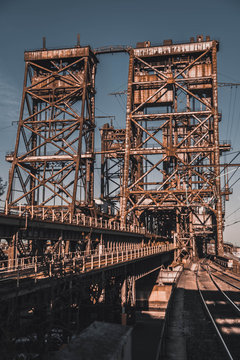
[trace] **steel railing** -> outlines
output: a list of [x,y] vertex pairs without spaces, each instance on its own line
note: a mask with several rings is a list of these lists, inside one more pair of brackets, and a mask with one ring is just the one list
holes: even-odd
[[60,276],[68,274],[75,274],[84,273],[95,270],[143,258],[157,254],[170,251],[175,249],[174,244],[167,244],[163,245],[149,246],[125,250],[105,251],[97,253],[92,252],[87,254],[81,253],[72,253],[62,256],[46,256],[44,257],[40,256],[20,258],[15,260],[6,260],[0,261],[0,281],[9,280],[17,280],[18,286],[20,279],[29,278],[45,278],[55,276]]
[[66,212],[62,210],[58,211],[54,209],[44,209],[43,207],[42,212],[36,213],[33,206],[28,208],[19,205],[18,209],[8,209],[6,205],[5,209],[5,213],[3,209],[0,209],[0,214],[7,215],[11,215],[20,217],[24,218],[27,224],[28,219],[33,220],[40,220],[61,223],[73,224],[73,225],[90,227],[118,231],[124,231],[133,233],[146,234],[148,233],[146,228],[130,224],[126,224],[122,225],[119,221],[107,220],[100,218],[90,217],[83,214],[76,214],[72,216],[70,212]]

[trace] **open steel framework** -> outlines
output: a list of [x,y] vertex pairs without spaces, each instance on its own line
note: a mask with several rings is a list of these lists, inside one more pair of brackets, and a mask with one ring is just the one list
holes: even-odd
[[119,211],[120,191],[122,185],[123,167],[124,155],[118,153],[123,152],[124,148],[125,136],[125,129],[115,129],[112,125],[110,126],[107,122],[101,129],[101,199],[105,201],[111,209],[113,207]]
[[140,43],[130,53],[127,98],[127,113],[125,135],[123,183],[121,194],[121,219],[122,223],[129,221],[147,226],[149,230],[160,232],[168,238],[173,237],[177,240],[183,253],[195,254],[195,245],[206,241],[214,240],[216,244],[216,249],[219,254],[223,252],[223,225],[222,196],[220,180],[220,152],[229,149],[229,145],[219,145],[219,126],[220,116],[218,111],[217,76],[217,57],[218,43],[207,38],[205,42],[202,36],[198,36],[196,41],[192,38],[189,43],[181,44],[174,44],[167,40],[163,46],[151,46],[150,42]]
[[21,212],[30,213],[31,217],[40,216],[45,220],[54,209],[56,217],[59,211],[66,217],[80,211],[90,213],[93,208],[94,144],[94,118],[95,72],[97,60],[90,48],[78,46],[74,48],[54,50],[43,50],[25,52],[25,71],[23,93],[15,148],[14,152],[6,157],[12,164],[9,175],[9,185],[6,200],[6,213],[21,208]]
[[[216,243],[216,250],[220,255],[223,250],[223,217],[222,198],[230,192],[221,189],[220,153],[231,148],[227,144],[219,145],[219,120],[217,90],[217,57],[218,43],[207,36],[206,42],[201,35],[195,41],[192,37],[190,43],[174,44],[166,40],[162,46],[151,46],[150,42],[138,43],[136,48],[116,49],[129,52],[126,129],[118,129],[105,124],[101,130],[101,197],[104,205],[100,211],[95,208],[93,196],[94,168],[95,155],[100,153],[94,151],[94,108],[96,57],[89,47],[79,47],[66,49],[29,51],[25,53],[25,72],[23,94],[15,149],[13,153],[7,155],[7,160],[12,163],[10,171],[5,213],[9,214],[17,210],[22,214],[28,214],[32,217],[61,219],[62,223],[77,213],[111,219],[115,215],[115,220],[120,221],[123,229],[126,223],[146,227],[149,232],[160,235],[162,239],[178,241],[181,254],[195,254],[195,245],[202,245],[212,240]],[[119,209],[114,214],[113,207]],[[111,53],[114,49],[106,50]]]

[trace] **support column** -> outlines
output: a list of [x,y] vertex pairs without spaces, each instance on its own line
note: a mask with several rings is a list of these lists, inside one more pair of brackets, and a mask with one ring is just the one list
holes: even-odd
[[215,171],[216,193],[217,198],[216,201],[216,210],[217,232],[217,245],[216,249],[217,255],[223,255],[224,251],[223,250],[223,230],[222,207],[221,188],[220,173],[220,169],[219,165],[220,161],[219,142],[219,128],[218,121],[219,123],[218,110],[218,101],[217,78],[217,46],[216,41],[213,41],[212,56],[212,70],[213,74],[212,75],[213,97],[213,106],[214,128],[214,149]]
[[13,235],[12,239],[9,241],[8,248],[8,267],[14,267],[16,265],[17,253],[17,246],[18,232],[17,232]]

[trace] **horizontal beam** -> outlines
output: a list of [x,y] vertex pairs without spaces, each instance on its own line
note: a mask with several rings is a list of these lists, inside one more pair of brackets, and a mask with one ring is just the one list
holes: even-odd
[[160,56],[167,56],[176,54],[180,54],[193,53],[206,51],[207,49],[211,49],[213,45],[213,41],[203,41],[199,42],[189,43],[176,44],[159,46],[149,47],[139,48],[133,49],[133,51],[134,55],[139,57]]
[[[131,149],[130,151],[130,155],[147,155],[166,154],[168,151],[168,149],[157,147],[153,147],[151,148],[147,148]],[[212,145],[207,147],[188,147],[176,149],[172,149],[176,154],[193,153],[199,153],[203,152],[210,153],[215,151],[215,149]],[[115,156],[113,157],[123,156],[125,152],[123,150],[117,151],[116,150],[100,151],[95,152],[95,154],[115,154]],[[232,148],[230,144],[225,144],[223,145],[219,145],[219,150],[222,151],[228,151]]]
[[43,49],[32,51],[26,51],[24,54],[24,60],[26,61],[45,60],[49,60],[65,58],[76,58],[83,57],[94,56],[94,54],[91,50],[89,46],[85,47],[80,47],[61,49],[56,49],[52,50],[48,49]]
[[[21,156],[21,161],[20,159],[19,161],[17,157],[17,162],[21,163],[38,162],[48,162],[57,161],[55,162],[62,161],[76,161],[76,160],[78,157],[78,155],[72,155],[74,156],[66,155],[41,155],[37,156],[27,156],[23,158]],[[92,159],[94,156],[94,154],[90,153],[84,153],[86,154],[81,154],[80,157],[82,159]],[[14,160],[14,156],[12,155],[6,155],[6,161],[11,162]]]

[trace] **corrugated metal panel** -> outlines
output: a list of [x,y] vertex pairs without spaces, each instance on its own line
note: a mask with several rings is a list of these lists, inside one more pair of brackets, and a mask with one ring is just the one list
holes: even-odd
[[73,48],[67,49],[47,50],[27,51],[24,55],[24,60],[27,61],[41,60],[50,59],[71,58],[77,57],[88,56],[90,55],[90,51],[89,47],[86,47],[82,48]]
[[[83,74],[79,72],[78,74],[74,74],[75,78],[69,75],[61,76],[61,79],[58,79],[53,76],[52,76],[48,79],[49,73],[44,76],[34,76],[32,79],[32,84],[30,85],[34,86],[32,90],[59,88],[67,88],[81,85],[83,82]],[[47,78],[45,81],[43,78]]]
[[134,55],[139,56],[148,56],[165,55],[176,54],[189,53],[201,51],[204,51],[211,48],[213,42],[211,41],[207,41],[205,42],[200,42],[181,44],[176,44],[168,46],[161,46],[145,48],[139,48],[132,50],[134,51]]
[[140,90],[135,90],[134,93],[134,103],[137,104],[141,104],[141,103],[146,101],[150,96],[154,95],[148,102],[148,103],[152,105],[155,103],[172,103],[173,101],[173,90],[172,90],[165,88],[163,89],[155,95],[154,94],[160,87],[162,85],[153,83],[161,80],[154,74],[137,74],[139,75],[135,75],[135,82],[141,82],[145,83]]
[[203,64],[199,64],[192,66],[189,70],[189,77],[195,78],[198,77],[202,77],[211,76],[212,72],[212,65],[207,63]]
[[[197,64],[193,66],[189,69],[189,74],[188,72],[189,78],[199,78],[200,81],[202,79],[200,78],[211,77],[212,73],[212,64],[208,63],[203,63],[205,64]],[[202,82],[192,85],[194,84],[190,84],[189,87],[190,90],[194,90],[209,89],[212,87],[212,84],[208,82],[209,83],[206,83],[206,79],[204,80],[203,78]]]

